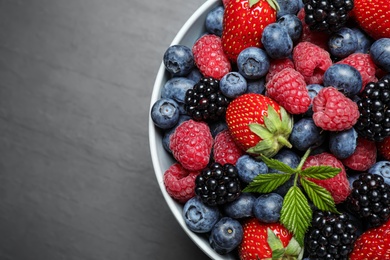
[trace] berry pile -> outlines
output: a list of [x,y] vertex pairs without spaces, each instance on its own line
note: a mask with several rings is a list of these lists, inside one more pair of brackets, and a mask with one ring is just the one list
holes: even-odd
[[389,1],[349,0],[253,0],[215,1],[215,8],[208,11],[201,36],[190,46],[177,44],[167,48],[163,60],[166,70],[171,76],[161,88],[161,98],[154,102],[150,114],[158,133],[162,135],[162,146],[175,162],[164,172],[163,181],[168,193],[183,209],[184,222],[190,230],[206,238],[216,253],[238,259],[358,259],[390,259],[390,103],[390,23],[384,14],[390,12]]

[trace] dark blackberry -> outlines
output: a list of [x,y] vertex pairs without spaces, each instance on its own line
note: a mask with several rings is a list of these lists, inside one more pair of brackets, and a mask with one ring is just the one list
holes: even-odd
[[192,89],[188,89],[185,96],[185,109],[188,115],[192,117],[194,120],[201,121],[215,121],[225,116],[226,111],[229,101],[227,97],[222,94],[219,88],[219,80],[210,77],[206,77],[201,79]]
[[313,213],[313,217],[311,225],[305,238],[305,248],[310,259],[328,259],[332,260],[337,259],[348,259],[348,254],[352,251],[354,243],[357,238],[357,229],[347,214],[338,214],[329,212],[325,212],[317,210]]
[[241,192],[240,184],[236,167],[231,164],[226,164],[222,166],[220,163],[213,163],[209,167],[202,170],[201,174],[196,178],[195,183],[196,183],[195,192],[202,200],[206,204],[211,206],[215,206],[225,204],[225,203],[234,201],[240,194]]
[[378,142],[382,141],[385,137],[390,136],[390,81],[387,79],[383,79],[375,83],[373,82],[368,83],[360,95],[360,99],[357,103],[360,112],[360,116],[355,126],[355,128],[359,135],[369,140]]
[[316,31],[326,31],[330,33],[334,32],[338,30],[342,27],[344,27],[349,17],[349,12],[353,9],[354,5],[354,0],[303,0],[305,13],[305,22],[311,30]]
[[349,211],[358,216],[370,227],[376,227],[381,225],[387,221],[390,217],[390,186],[384,182],[384,180],[382,176],[375,174],[363,173],[352,183],[353,187],[351,192],[346,201],[346,205]]

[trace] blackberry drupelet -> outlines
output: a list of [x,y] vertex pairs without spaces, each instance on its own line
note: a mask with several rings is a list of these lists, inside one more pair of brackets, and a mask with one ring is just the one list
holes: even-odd
[[353,188],[346,201],[346,203],[348,210],[357,215],[371,227],[378,227],[387,221],[390,217],[390,186],[384,182],[384,180],[382,176],[376,174],[366,173],[362,173],[353,183]]
[[194,120],[201,121],[217,121],[225,116],[226,109],[229,103],[228,98],[222,94],[219,88],[219,80],[209,77],[205,77],[200,80],[192,89],[187,90],[185,98],[185,109],[188,115],[192,117]]
[[390,81],[387,79],[383,79],[375,83],[373,82],[368,83],[360,95],[360,99],[357,103],[360,112],[360,116],[355,126],[355,128],[359,135],[369,140],[378,142],[382,141],[385,137],[390,136]]
[[317,210],[313,213],[313,217],[311,225],[305,238],[305,248],[309,258],[312,259],[322,259],[326,260],[343,259],[348,260],[348,254],[352,251],[354,243],[357,238],[356,228],[353,224],[348,215],[343,213],[339,214],[329,212],[325,212]]
[[337,31],[345,25],[349,17],[348,14],[353,9],[354,5],[354,0],[303,0],[305,13],[305,21],[311,30],[316,31],[326,31],[330,33]]
[[202,170],[201,174],[196,178],[195,183],[195,192],[202,200],[206,204],[210,206],[222,205],[226,203],[234,201],[241,193],[240,183],[237,170],[235,166],[231,164],[226,164],[222,165],[219,163],[213,163],[209,167]]

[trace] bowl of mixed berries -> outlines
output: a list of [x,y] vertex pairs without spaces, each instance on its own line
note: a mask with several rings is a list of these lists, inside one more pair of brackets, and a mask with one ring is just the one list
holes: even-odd
[[156,177],[168,206],[188,236],[212,259],[390,259],[390,18],[390,4],[384,0],[208,0],[188,20],[162,55],[162,62],[156,78],[150,105],[149,130],[150,149]]

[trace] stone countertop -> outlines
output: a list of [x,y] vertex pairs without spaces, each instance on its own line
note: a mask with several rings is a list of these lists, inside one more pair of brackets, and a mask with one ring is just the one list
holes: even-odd
[[149,151],[148,132],[148,122],[150,98],[156,74],[160,65],[163,53],[183,24],[205,0],[183,1],[179,0],[151,1],[131,0],[0,0],[0,260],[63,260],[208,259],[206,255],[189,239],[174,218],[163,198],[154,174]]

